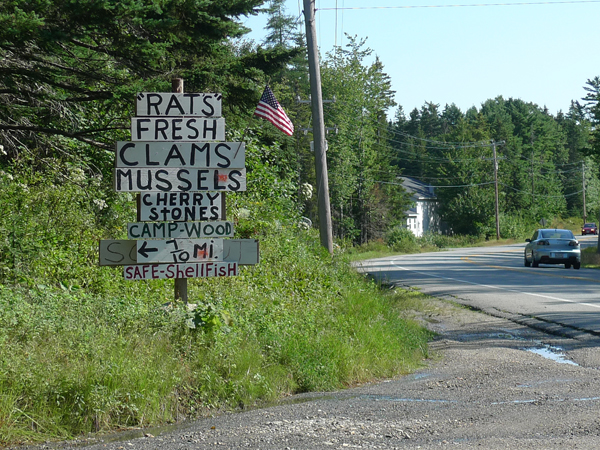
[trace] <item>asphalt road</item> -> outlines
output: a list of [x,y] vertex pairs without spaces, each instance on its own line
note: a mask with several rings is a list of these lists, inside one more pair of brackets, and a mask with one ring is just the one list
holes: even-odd
[[[523,316],[568,327],[572,329],[600,334],[600,271],[589,269],[564,269],[564,265],[541,265],[537,268],[523,266],[523,244],[493,247],[458,249],[431,253],[404,255],[365,261],[359,264],[359,270],[370,273],[376,278],[393,285],[410,286],[437,297],[448,298],[490,313],[495,311]],[[583,247],[596,244],[597,236],[579,237]]]

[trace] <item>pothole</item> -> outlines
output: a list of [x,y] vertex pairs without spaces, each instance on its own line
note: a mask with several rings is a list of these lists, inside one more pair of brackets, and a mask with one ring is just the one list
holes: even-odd
[[566,356],[562,352],[562,348],[554,346],[547,345],[538,346],[529,348],[524,348],[523,350],[537,354],[543,357],[554,361],[560,363],[564,364],[568,364],[578,366],[578,364],[566,358]]

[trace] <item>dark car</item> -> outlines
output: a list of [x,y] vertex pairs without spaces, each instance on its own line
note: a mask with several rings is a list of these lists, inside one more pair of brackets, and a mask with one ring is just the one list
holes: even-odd
[[526,239],[527,244],[524,253],[524,263],[525,267],[537,267],[541,264],[563,264],[567,270],[572,267],[575,269],[580,269],[581,259],[580,245],[570,230],[558,229],[537,229],[531,239]]
[[582,228],[582,235],[591,234],[597,235],[598,233],[598,229],[595,223],[585,223]]

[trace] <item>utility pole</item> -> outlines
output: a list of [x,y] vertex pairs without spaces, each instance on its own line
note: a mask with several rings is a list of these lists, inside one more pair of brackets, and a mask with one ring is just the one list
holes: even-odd
[[582,183],[583,203],[583,217],[584,225],[587,220],[586,201],[586,195],[585,189],[586,191],[585,168],[585,163],[586,162],[582,161]]
[[[174,297],[176,301],[181,300],[184,304],[188,304],[188,287],[187,278],[175,278],[174,283]],[[184,93],[184,80],[181,78],[172,78],[172,93]]]
[[495,210],[496,232],[496,239],[498,240],[500,239],[499,216],[499,206],[498,183],[498,166],[496,148],[496,142],[492,139],[493,156],[494,168],[494,174],[495,196]]
[[316,40],[315,11],[315,0],[304,0],[304,8],[309,68],[313,125],[313,131],[315,154],[315,161],[318,201],[320,237],[321,244],[333,255],[333,244],[332,227],[328,181],[328,176],[326,152],[325,130],[323,112],[323,105],[318,50]]

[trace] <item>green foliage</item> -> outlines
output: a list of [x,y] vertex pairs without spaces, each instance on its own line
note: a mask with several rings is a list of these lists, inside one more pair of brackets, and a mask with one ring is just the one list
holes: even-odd
[[586,149],[586,154],[593,155],[597,158],[600,154],[600,131],[597,126],[600,122],[600,76],[595,76],[594,78],[588,79],[584,88],[587,93],[585,99],[588,114],[589,114],[591,121],[594,126],[591,131],[591,137],[590,144]]
[[[373,241],[359,246],[355,246],[347,250],[348,257],[352,260],[360,260],[383,257],[401,253],[410,253],[429,252],[444,249],[486,245],[492,241],[486,239],[484,235],[447,235],[436,233],[426,233],[417,238],[410,230],[398,227],[388,233],[388,238],[386,242],[380,241]],[[525,231],[525,236],[529,236],[534,229]],[[494,243],[499,242],[494,240]]]
[[529,214],[521,213],[522,214],[503,215],[500,219],[500,235],[506,239],[524,240],[526,238],[530,237],[534,229],[541,227]]
[[417,238],[411,231],[406,228],[400,227],[396,227],[388,232],[386,241],[388,246],[394,250],[400,252],[404,253],[408,253],[417,252],[419,248],[419,244],[417,242]]
[[111,150],[116,139],[127,139],[128,120],[133,114],[133,100],[138,92],[171,91],[171,78],[176,76],[184,79],[186,92],[221,92],[228,101],[223,103],[231,110],[248,109],[257,103],[256,81],[277,72],[296,54],[294,50],[257,48],[252,46],[236,47],[233,40],[241,37],[248,31],[239,20],[256,13],[265,0],[204,1],[160,0],[127,1],[113,0],[85,0],[68,2],[51,0],[10,0],[0,3],[0,144],[4,146],[8,158],[16,158],[24,150],[47,156],[67,155],[93,161],[102,169],[97,160],[102,160],[105,150]]
[[[537,105],[520,100],[498,97],[484,102],[479,110],[474,107],[464,114],[454,105],[447,105],[441,113],[437,104],[427,103],[420,110],[414,109],[406,119],[401,109],[390,127],[391,143],[396,153],[394,160],[405,175],[416,177],[435,186],[441,218],[447,232],[453,234],[480,235],[487,238],[495,236],[495,209],[493,141],[497,151],[498,198],[501,234],[504,238],[523,237],[524,230],[542,219],[568,214],[582,214],[582,168],[585,161],[586,189],[597,190],[599,176],[597,165],[585,156],[590,137],[590,124],[581,105],[573,101],[568,114],[554,117]],[[589,197],[588,215],[596,214],[598,207],[596,196]]]
[[0,202],[6,210],[12,213],[0,216],[0,283],[19,283],[31,286],[40,283],[69,288],[90,288],[98,282],[95,269],[98,240],[102,235],[99,226],[113,227],[117,218],[122,227],[128,216],[117,217],[124,209],[117,203],[109,207],[109,198],[104,192],[102,175],[87,174],[82,167],[63,163],[56,159],[48,158],[42,161],[46,166],[43,170],[33,171],[28,160],[12,167],[12,172],[0,172]]
[[445,249],[457,247],[465,247],[480,244],[485,241],[481,236],[464,235],[452,236],[445,235],[434,233],[427,233],[419,238],[418,242],[423,249],[435,248],[438,249]]
[[138,282],[151,286],[143,300],[124,291],[125,284],[116,273],[112,281],[123,291],[119,294],[97,296],[80,291],[69,291],[46,287],[22,288],[0,287],[0,391],[5,419],[0,422],[0,441],[6,443],[21,439],[67,438],[77,434],[126,426],[145,426],[201,414],[211,408],[240,407],[275,398],[288,393],[330,389],[403,373],[417,366],[426,354],[427,333],[416,324],[401,318],[402,295],[382,296],[378,286],[357,275],[343,258],[332,259],[318,244],[314,233],[282,228],[261,238],[262,260],[258,266],[245,268],[239,277],[228,279],[201,279],[189,281],[190,306],[165,302],[162,282]]
[[581,261],[582,267],[589,268],[600,269],[600,255],[597,250],[597,245],[592,247],[588,247],[582,250],[581,255]]
[[339,131],[328,136],[329,185],[335,234],[342,239],[351,238],[360,243],[383,238],[388,229],[397,224],[403,217],[408,201],[403,190],[396,181],[391,166],[391,150],[386,141],[387,125],[384,114],[394,103],[390,78],[385,74],[383,64],[377,58],[370,65],[365,62],[371,55],[372,50],[365,47],[365,41],[348,36],[349,44],[344,48],[338,47],[325,58],[321,72],[324,98],[338,100],[325,106],[325,121]]
[[13,213],[0,217],[0,405],[0,443],[70,438],[78,434],[134,426],[148,426],[199,416],[215,408],[236,408],[276,399],[289,393],[337,388],[410,371],[426,356],[427,332],[401,316],[402,296],[382,296],[378,286],[354,272],[341,254],[333,258],[320,246],[315,232],[298,228],[297,187],[278,145],[266,146],[257,138],[249,138],[247,148],[249,193],[228,195],[228,212],[236,222],[238,236],[259,238],[261,247],[261,264],[242,268],[240,276],[226,279],[192,279],[188,286],[189,306],[172,302],[173,288],[169,280],[132,282],[123,280],[121,269],[96,266],[99,238],[124,238],[124,224],[135,219],[133,199],[128,196],[106,195],[103,179],[83,168],[48,158],[43,166],[25,160],[0,174],[0,201]]
[[299,21],[296,17],[285,14],[285,0],[270,0],[268,10],[269,16],[266,28],[268,33],[264,40],[265,44],[270,47],[278,47],[289,48],[294,46],[295,42],[299,37],[298,28]]

